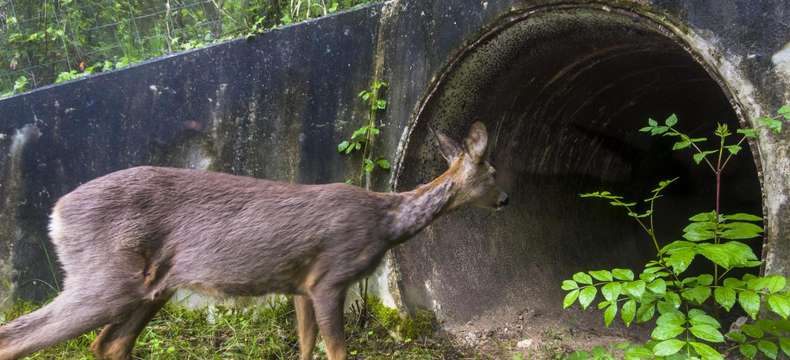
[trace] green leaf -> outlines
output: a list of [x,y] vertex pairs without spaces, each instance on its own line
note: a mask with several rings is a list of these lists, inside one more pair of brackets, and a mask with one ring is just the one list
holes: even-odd
[[626,326],[630,326],[634,319],[636,314],[636,302],[634,299],[630,299],[624,304],[621,310],[621,318],[626,325]]
[[658,126],[658,122],[655,120],[651,118],[648,119],[648,124],[652,127]]
[[355,150],[355,143],[350,143],[349,146],[347,146],[345,150],[345,154],[349,154],[353,151]]
[[617,268],[612,270],[612,274],[615,279],[619,280],[623,280],[630,281],[634,279],[634,274],[632,270],[628,269],[623,269]]
[[658,340],[665,340],[677,337],[679,335],[685,331],[685,327],[669,324],[661,325],[655,327],[651,334],[651,338]]
[[655,126],[657,127],[653,127],[651,131],[651,135],[660,135],[666,133],[669,129],[668,127],[664,126]]
[[365,159],[364,162],[364,171],[369,173],[373,171],[375,169],[375,165],[372,160],[368,159]]
[[764,331],[760,328],[757,326],[750,324],[746,324],[741,327],[742,332],[750,337],[759,339],[763,337],[764,335]]
[[583,272],[578,272],[573,275],[573,280],[581,284],[586,284],[591,285],[592,283],[592,278],[587,274]]
[[684,228],[683,227],[683,232],[695,232],[708,231],[712,231],[716,230],[717,226],[716,222],[710,221],[702,221],[700,222],[693,222],[688,225]]
[[703,231],[705,230],[697,231],[693,231],[685,232],[683,235],[684,238],[690,241],[698,242],[701,241],[713,239],[715,237],[715,233],[712,231]]
[[748,290],[744,290],[739,293],[738,298],[738,303],[743,309],[751,318],[755,320],[760,307],[760,299],[758,295],[753,291]]
[[768,117],[762,117],[757,120],[764,126],[778,134],[779,133],[781,132],[782,126],[782,122],[779,120]]
[[762,288],[767,289],[769,292],[774,293],[784,290],[786,286],[786,277],[779,275],[771,275],[763,277],[764,281]]
[[779,108],[777,112],[779,115],[783,115],[787,118],[789,115],[790,117],[790,104],[786,104]]
[[780,337],[779,340],[779,344],[782,351],[786,356],[790,356],[790,338],[784,337]]
[[565,297],[563,303],[563,309],[568,308],[573,305],[573,304],[577,299],[579,296],[580,290],[576,289],[568,293]]
[[733,221],[744,221],[761,222],[763,219],[759,216],[754,215],[745,213],[735,213],[737,214],[726,215],[722,215],[722,218]]
[[676,339],[671,339],[669,340],[663,341],[657,344],[653,347],[653,351],[654,355],[659,356],[669,356],[674,354],[678,352],[685,344],[684,342]]
[[682,302],[680,296],[676,293],[671,291],[667,291],[665,295],[663,300],[661,300],[656,303],[656,309],[658,310],[659,314],[663,315],[668,313],[677,312],[677,310],[680,306]]
[[376,163],[381,169],[388,170],[390,169],[390,164],[388,160],[383,158],[377,160]]
[[678,122],[678,116],[677,118],[676,114],[671,114],[665,121],[665,125],[669,127],[671,127],[677,124]]
[[784,289],[786,285],[786,280],[783,276],[777,275],[771,275],[763,277],[750,276],[748,279],[744,275],[748,288],[756,291],[763,290],[767,290],[771,293],[775,293],[780,291]]
[[771,359],[776,359],[778,355],[778,348],[776,344],[772,342],[764,340],[757,341],[757,347],[763,354]]
[[697,303],[697,304],[701,304],[709,298],[711,294],[711,290],[709,287],[701,286],[694,287],[683,290],[681,294],[683,298],[684,298]]
[[686,318],[684,314],[679,311],[674,310],[665,313],[660,316],[657,320],[656,325],[670,325],[681,326],[686,323]]
[[638,280],[630,282],[624,284],[623,289],[625,292],[638,299],[641,298],[645,291],[646,285],[645,281],[641,280]]
[[355,130],[352,134],[351,138],[352,140],[356,140],[363,137],[367,132],[368,128],[366,125]]
[[731,267],[753,267],[749,263],[757,260],[757,257],[749,246],[737,241],[732,241],[718,245],[727,252],[730,258],[729,261]]
[[617,308],[617,303],[613,301],[606,309],[604,313],[604,317],[605,327],[609,327],[616,315],[618,309]]
[[706,314],[704,311],[697,309],[693,309],[689,311],[689,322],[693,325],[708,325],[718,329],[718,328],[722,328],[720,324],[716,319],[711,316]]
[[724,337],[717,329],[712,326],[705,324],[701,324],[692,326],[689,330],[694,336],[698,338],[706,341],[715,343],[724,342]]
[[720,353],[713,348],[706,344],[698,342],[690,341],[689,344],[693,347],[697,354],[701,356],[703,360],[723,360],[724,358]]
[[741,332],[736,330],[737,331],[732,331],[726,334],[725,337],[737,343],[745,343],[747,340],[746,336]]
[[733,155],[737,155],[738,153],[742,148],[740,145],[734,144],[736,145],[732,145],[726,146],[724,147]]
[[786,297],[775,294],[772,294],[768,296],[767,300],[769,307],[772,311],[780,316],[784,319],[787,319],[790,314],[790,302]]
[[714,290],[714,298],[716,302],[729,312],[735,303],[736,301],[736,291],[730,287],[722,286],[724,287],[719,287]]
[[643,127],[638,130],[641,132],[650,132],[652,129],[652,127],[650,126],[646,127]]
[[682,141],[675,142],[673,145],[672,150],[679,150],[684,149],[690,146],[691,144],[691,142],[686,140],[680,140]]
[[708,286],[706,285],[711,285],[713,282],[713,276],[709,274],[702,274],[696,277],[696,281],[697,285]]
[[583,309],[587,309],[587,307],[591,304],[595,297],[597,293],[597,288],[593,287],[592,285],[581,290],[579,297],[579,302]]
[[387,105],[387,102],[388,101],[379,99],[379,100],[376,101],[376,105],[375,103],[377,109],[382,110],[386,109]]
[[659,254],[669,253],[669,254],[673,253],[678,250],[683,249],[690,250],[696,248],[697,245],[695,243],[683,240],[678,240],[670,243],[666,245],[660,249]]
[[628,348],[625,352],[625,360],[644,360],[653,358],[653,352],[649,349],[643,346],[636,346]]
[[727,287],[734,288],[742,288],[746,286],[745,282],[740,280],[736,278],[727,278],[723,280],[723,285]]
[[725,268],[729,269],[731,266],[731,260],[732,254],[729,253],[727,248],[720,244],[706,243],[701,244],[697,247],[698,253],[711,261],[716,264]]
[[693,260],[696,254],[695,252],[689,249],[682,249],[675,251],[666,259],[666,263],[672,268],[675,274],[680,274],[686,270]]
[[714,150],[710,150],[708,151],[704,151],[699,153],[695,153],[693,156],[694,161],[698,164],[701,163],[704,158],[708,155],[713,154],[718,152]]
[[637,323],[643,323],[649,321],[653,318],[655,311],[655,304],[651,303],[641,303],[637,311]]
[[716,216],[716,212],[714,211],[710,211],[712,212],[707,212],[699,213],[688,219],[691,221],[698,222],[702,221],[713,222],[717,221]]
[[337,149],[338,152],[342,152],[346,150],[350,144],[348,141],[342,141],[342,142],[338,144]]
[[721,232],[720,236],[723,238],[728,239],[734,240],[739,239],[749,239],[759,237],[763,231],[762,227],[751,223],[745,222],[733,222],[729,223],[722,224],[722,226],[725,230]]
[[749,344],[743,344],[739,346],[739,352],[744,356],[749,359],[754,359],[757,353],[757,349],[756,346]]
[[756,133],[755,129],[751,128],[741,128],[743,129],[738,129],[736,132],[743,135],[744,137],[749,138],[754,138],[756,137]]
[[601,292],[605,299],[611,302],[615,302],[620,295],[622,290],[621,289],[621,284],[618,282],[611,282],[601,287]]
[[570,291],[578,288],[578,284],[575,281],[571,280],[564,280],[562,283],[562,290]]
[[611,272],[607,270],[596,270],[594,271],[589,271],[589,274],[594,278],[600,281],[613,281],[613,278]]
[[665,280],[659,278],[647,285],[647,289],[656,294],[660,295],[665,293],[666,291],[666,284]]

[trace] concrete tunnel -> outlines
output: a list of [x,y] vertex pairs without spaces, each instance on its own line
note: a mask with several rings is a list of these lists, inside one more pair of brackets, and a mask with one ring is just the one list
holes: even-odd
[[[434,127],[460,139],[473,120],[482,119],[490,131],[489,153],[501,186],[511,195],[510,207],[496,214],[482,209],[465,210],[440,219],[411,241],[395,250],[399,295],[408,308],[431,308],[450,330],[512,326],[520,322],[527,331],[558,324],[579,328],[603,328],[598,312],[562,311],[561,281],[582,270],[638,266],[654,256],[655,248],[632,218],[600,201],[580,199],[578,193],[608,189],[632,199],[643,199],[660,180],[680,177],[656,206],[657,235],[665,243],[679,238],[689,216],[714,207],[713,176],[709,169],[694,164],[689,152],[673,152],[671,139],[653,138],[638,131],[651,117],[661,121],[674,112],[680,119],[679,127],[694,136],[711,136],[717,122],[726,122],[733,131],[740,125],[729,95],[715,76],[672,32],[635,13],[602,9],[554,7],[506,18],[467,48],[449,65],[422,104],[414,121],[394,189],[407,190],[432,179],[447,167],[437,152],[428,127]],[[747,148],[723,175],[723,211],[762,213],[761,191],[754,159]]]

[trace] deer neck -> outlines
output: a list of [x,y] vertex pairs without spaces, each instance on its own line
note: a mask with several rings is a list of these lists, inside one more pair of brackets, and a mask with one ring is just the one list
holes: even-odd
[[427,226],[441,215],[451,210],[450,205],[457,192],[454,179],[460,170],[461,161],[455,161],[447,171],[429,183],[421,186],[412,191],[401,193],[402,200],[396,212],[396,236],[397,242],[404,242]]

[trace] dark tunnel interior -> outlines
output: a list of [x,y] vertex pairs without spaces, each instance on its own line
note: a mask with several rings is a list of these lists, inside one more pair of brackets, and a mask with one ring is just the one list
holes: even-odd
[[[652,137],[638,131],[651,117],[661,122],[672,113],[680,119],[677,127],[695,137],[712,137],[717,123],[726,123],[734,133],[739,120],[723,89],[677,40],[648,20],[632,14],[583,8],[540,11],[509,22],[472,45],[448,71],[417,117],[397,184],[398,190],[410,189],[441,173],[447,167],[437,152],[428,125],[460,139],[474,120],[482,120],[489,128],[489,150],[501,187],[511,195],[510,207],[496,213],[481,209],[468,209],[443,217],[414,239],[395,251],[401,275],[400,288],[406,305],[431,309],[451,328],[472,322],[501,323],[519,314],[533,327],[561,320],[579,326],[600,327],[600,317],[562,311],[561,281],[577,271],[621,267],[637,267],[655,255],[654,246],[634,220],[600,200],[580,199],[577,194],[607,189],[634,200],[644,199],[660,180],[679,178],[656,204],[655,217],[658,238],[663,244],[679,239],[689,216],[714,208],[714,177],[709,168],[694,164],[689,151],[672,151],[672,138]],[[723,177],[722,212],[762,213],[761,192],[754,161],[747,147],[729,165]]]

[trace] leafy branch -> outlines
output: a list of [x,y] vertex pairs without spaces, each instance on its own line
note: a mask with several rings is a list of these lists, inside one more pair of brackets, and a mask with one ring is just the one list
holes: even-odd
[[373,146],[376,138],[380,133],[380,128],[377,124],[377,116],[380,111],[386,110],[387,106],[387,101],[383,99],[382,92],[387,85],[386,83],[378,81],[374,81],[368,90],[361,91],[357,96],[367,105],[368,113],[366,124],[355,130],[349,139],[343,141],[337,145],[337,151],[344,154],[351,155],[361,151],[361,164],[357,184],[361,186],[364,182],[365,175],[372,173],[377,167],[385,171],[390,169],[390,162],[385,158],[380,156],[376,158],[373,154]]
[[[575,273],[572,278],[562,282],[562,289],[567,292],[562,305],[566,309],[577,303],[584,309],[588,309],[601,294],[597,308],[603,311],[604,325],[609,326],[619,314],[625,326],[656,320],[650,342],[624,346],[626,359],[722,359],[737,348],[742,356],[752,359],[760,353],[772,359],[777,358],[780,350],[790,357],[790,291],[785,277],[780,275],[758,276],[747,274],[739,278],[727,276],[733,269],[758,267],[762,263],[745,241],[761,238],[763,232],[762,217],[745,213],[722,214],[720,210],[721,200],[721,175],[732,157],[740,153],[744,140],[757,136],[757,129],[739,129],[740,138],[733,142],[728,140],[733,135],[725,124],[718,124],[714,134],[718,139],[715,149],[704,148],[707,137],[694,138],[677,129],[678,117],[672,114],[661,124],[651,118],[641,131],[651,135],[677,137],[672,150],[692,149],[694,163],[705,163],[715,176],[715,204],[713,210],[696,214],[689,218],[689,224],[682,229],[682,240],[674,240],[662,246],[656,235],[653,220],[655,202],[677,178],[660,182],[642,202],[648,209],[643,212],[637,211],[638,202],[629,202],[621,196],[605,191],[581,194],[581,198],[596,198],[608,201],[611,206],[623,208],[628,216],[635,219],[651,240],[656,250],[656,258],[648,262],[638,276],[630,269],[595,270]],[[719,319],[703,310],[712,306],[730,312],[737,304],[753,321],[735,328],[725,334]],[[790,121],[790,106],[782,106],[773,117],[763,117],[758,120],[758,126],[777,133],[781,131],[783,121]],[[683,275],[695,259],[704,259],[713,265],[713,274]],[[759,319],[761,307],[778,316],[778,320]],[[721,345],[727,341],[734,342],[733,346],[724,349]]]

